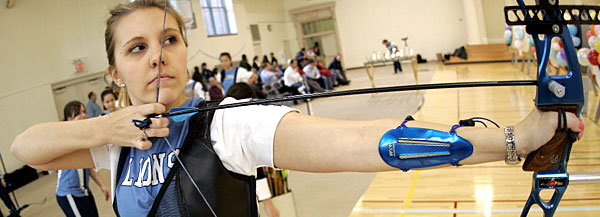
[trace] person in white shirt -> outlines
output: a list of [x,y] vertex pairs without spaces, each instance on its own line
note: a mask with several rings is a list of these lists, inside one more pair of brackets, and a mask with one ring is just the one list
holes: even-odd
[[327,82],[321,76],[318,69],[317,70],[316,63],[311,59],[307,59],[307,64],[303,69],[307,78],[313,81],[318,82],[319,86],[319,88],[324,89],[330,89]]
[[300,93],[308,93],[304,85],[302,77],[298,71],[298,67],[297,63],[298,63],[296,59],[293,59],[289,60],[289,66],[285,69],[283,77],[284,85],[289,87],[296,88],[297,88]]

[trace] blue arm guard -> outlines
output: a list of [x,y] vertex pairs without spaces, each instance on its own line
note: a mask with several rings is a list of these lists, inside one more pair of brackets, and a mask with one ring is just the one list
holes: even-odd
[[458,162],[468,157],[472,154],[473,150],[472,144],[468,141],[458,136],[455,131],[455,127],[449,132],[445,132],[428,129],[406,127],[403,122],[402,125],[385,133],[380,141],[379,148],[380,155],[387,164],[393,167],[401,169],[405,172],[414,168],[425,168],[448,164],[459,166]]

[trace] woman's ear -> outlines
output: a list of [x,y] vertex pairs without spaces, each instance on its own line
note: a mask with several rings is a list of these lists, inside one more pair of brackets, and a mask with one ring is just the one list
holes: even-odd
[[120,75],[116,69],[116,67],[110,66],[108,66],[108,72],[109,72],[111,76],[113,81],[118,85],[122,84],[123,82],[123,81],[120,77]]

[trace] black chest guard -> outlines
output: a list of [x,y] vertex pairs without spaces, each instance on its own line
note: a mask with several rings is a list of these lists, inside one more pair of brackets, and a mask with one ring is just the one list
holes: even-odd
[[[258,217],[258,210],[256,201],[255,180],[254,176],[246,176],[229,171],[223,165],[213,148],[210,137],[210,125],[215,111],[205,111],[191,117],[187,136],[178,156],[184,164],[217,216],[227,217],[231,216],[240,217]],[[168,174],[153,204],[148,216],[213,216],[208,207],[178,162],[176,162]],[[118,167],[121,171],[124,157],[130,151],[123,148]],[[198,107],[208,106],[206,102],[201,102]],[[118,216],[118,212],[115,199],[113,206]],[[117,175],[122,173],[118,170]]]

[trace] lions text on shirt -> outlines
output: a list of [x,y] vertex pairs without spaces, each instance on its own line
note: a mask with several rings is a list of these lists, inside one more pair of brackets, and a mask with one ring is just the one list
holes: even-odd
[[[152,148],[145,150],[141,150],[134,148],[131,149],[124,166],[116,187],[117,203],[120,216],[145,216],[151,208],[155,198],[159,191],[167,175],[176,161],[175,154],[177,154],[185,139],[189,123],[189,118],[183,122],[175,122],[170,120],[168,127],[170,131],[169,136],[166,137],[170,142],[174,150],[173,152],[163,138],[151,138]],[[202,98],[191,98],[181,106],[187,107],[194,106],[201,102]]]
[[56,194],[60,196],[72,195],[76,197],[83,197],[88,195],[89,183],[89,169],[72,169],[68,170],[58,170],[58,178]]

